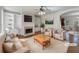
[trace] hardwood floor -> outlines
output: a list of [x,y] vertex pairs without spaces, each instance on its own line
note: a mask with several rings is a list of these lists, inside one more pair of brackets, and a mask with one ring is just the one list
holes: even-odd
[[34,34],[28,36],[18,35],[16,36],[20,39],[22,39],[27,38],[33,36]]
[[[68,49],[67,53],[79,53],[79,38],[78,41],[77,45],[78,44],[77,46],[70,46]],[[70,43],[74,43],[74,35],[70,34],[70,38],[69,41]]]
[[76,46],[70,46],[68,49],[67,53],[79,53],[79,39],[78,41],[78,45]]
[[67,53],[79,53],[79,45],[75,47],[69,47]]

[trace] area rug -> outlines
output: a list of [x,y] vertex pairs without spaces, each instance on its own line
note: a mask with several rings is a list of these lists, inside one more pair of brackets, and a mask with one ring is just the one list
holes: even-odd
[[21,39],[25,41],[22,43],[30,47],[32,53],[66,53],[68,48],[65,46],[66,41],[65,43],[65,41],[61,41],[56,39],[51,38],[51,45],[47,46],[46,48],[42,49],[42,47],[38,42],[34,42],[34,36],[31,37],[23,39]]

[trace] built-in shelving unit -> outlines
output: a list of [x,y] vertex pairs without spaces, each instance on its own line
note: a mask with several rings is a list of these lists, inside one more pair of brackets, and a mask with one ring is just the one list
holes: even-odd
[[14,28],[14,14],[6,12],[4,14],[4,30],[7,28],[11,30],[15,29]]
[[7,11],[3,9],[2,14],[2,31],[4,32],[6,29],[7,28],[11,31],[15,31],[17,34],[21,32],[20,29],[21,31],[22,23],[22,14],[20,13],[11,11]]

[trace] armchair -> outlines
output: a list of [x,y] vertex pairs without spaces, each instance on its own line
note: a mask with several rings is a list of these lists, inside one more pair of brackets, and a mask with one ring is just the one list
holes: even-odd
[[46,35],[52,37],[53,36],[52,31],[51,29],[46,29],[44,33]]
[[64,33],[66,32],[63,30],[59,32],[58,31],[54,29],[53,32],[53,37],[60,40],[64,40],[65,38]]

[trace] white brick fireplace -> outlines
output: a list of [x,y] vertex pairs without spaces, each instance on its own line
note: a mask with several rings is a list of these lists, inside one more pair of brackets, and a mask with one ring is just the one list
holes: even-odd
[[[32,17],[32,22],[24,22],[24,21],[23,19],[22,22],[22,35],[25,36],[33,35],[34,33],[34,22],[35,18],[33,14]],[[24,17],[22,18],[24,19]]]

